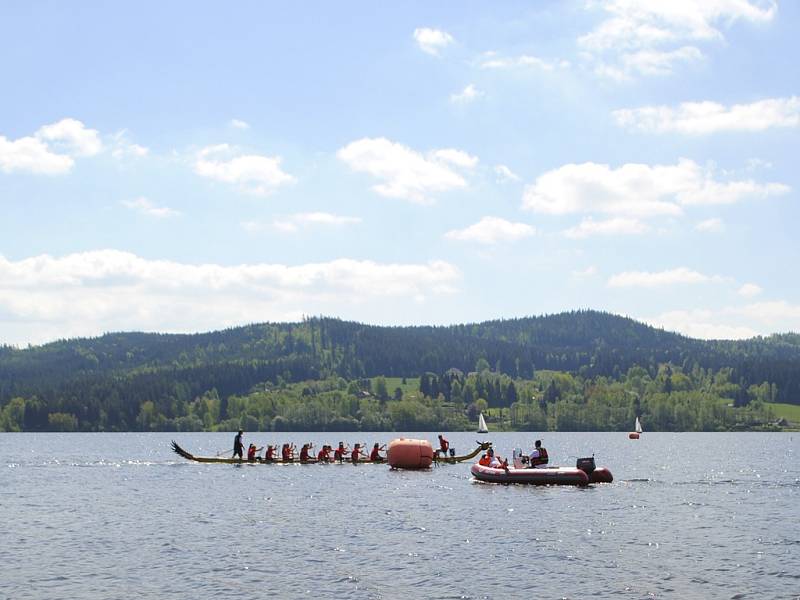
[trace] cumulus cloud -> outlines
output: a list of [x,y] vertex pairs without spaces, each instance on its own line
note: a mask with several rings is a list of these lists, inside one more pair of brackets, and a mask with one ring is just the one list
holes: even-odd
[[777,12],[777,4],[771,1],[755,4],[747,0],[716,0],[704,2],[643,2],[636,0],[614,0],[604,3],[592,3],[591,7],[600,6],[608,15],[593,31],[579,37],[578,44],[595,67],[596,73],[618,79],[626,79],[636,75],[662,75],[670,73],[678,63],[692,62],[703,58],[703,53],[696,45],[725,40],[721,25],[728,26],[738,20],[759,24],[769,23]]
[[694,102],[685,102],[674,108],[667,106],[648,106],[637,108],[616,110],[612,114],[618,124],[629,129],[649,133],[663,133],[674,132],[683,134],[698,135],[729,131],[755,132],[777,127],[800,127],[800,97],[793,97],[767,99],[747,104],[738,104],[727,106],[712,101]]
[[754,327],[731,321],[730,315],[722,314],[702,309],[693,310],[677,310],[669,311],[655,317],[642,319],[643,321],[653,326],[680,333],[693,338],[706,339],[745,339],[752,338],[760,333]]
[[160,207],[154,204],[145,197],[138,197],[132,200],[124,200],[120,203],[126,207],[147,216],[161,219],[181,215],[179,211],[166,207]]
[[470,103],[484,95],[484,93],[476,88],[474,84],[468,84],[463,90],[457,93],[451,94],[450,101],[457,104],[465,104]]
[[355,171],[368,173],[383,182],[372,187],[376,193],[388,197],[404,199],[416,203],[424,204],[432,202],[432,194],[458,189],[467,188],[467,182],[461,174],[453,170],[453,166],[469,168],[477,163],[477,159],[461,151],[453,149],[436,150],[426,156],[401,144],[393,142],[385,138],[363,138],[350,143],[337,151],[337,157]]
[[565,231],[564,235],[570,238],[577,239],[600,235],[605,236],[632,235],[639,235],[645,233],[651,229],[648,225],[635,219],[624,218],[620,217],[596,221],[590,217],[585,219],[578,225]]
[[303,229],[307,229],[313,227],[339,227],[348,225],[361,223],[362,219],[357,217],[342,216],[324,212],[307,212],[303,213],[297,213],[276,219],[268,223],[256,221],[249,221],[242,223],[243,228],[250,233],[256,233],[271,229],[275,229],[287,233],[296,233]]
[[709,276],[685,267],[680,267],[674,269],[657,272],[635,271],[624,272],[611,276],[606,284],[610,287],[637,287],[648,288],[663,287],[686,284],[717,283],[725,281],[724,277],[716,275]]
[[683,207],[688,205],[729,204],[752,198],[763,198],[788,192],[788,186],[776,183],[761,184],[750,180],[719,182],[710,168],[703,168],[691,160],[682,159],[675,165],[652,165],[629,163],[615,169],[608,165],[594,163],[568,164],[540,175],[535,183],[526,187],[523,198],[523,208],[540,213],[558,215],[585,213],[611,214],[632,217],[676,216],[683,214]]
[[738,289],[737,293],[742,296],[747,297],[753,297],[761,294],[763,290],[760,286],[752,283],[745,283]]
[[706,233],[718,233],[724,231],[724,225],[723,221],[719,218],[711,218],[698,222],[695,226],[695,230]]
[[12,140],[0,135],[0,170],[7,173],[20,171],[37,174],[54,175],[68,173],[74,167],[76,157],[94,156],[103,150],[103,145],[97,130],[87,128],[82,122],[71,118],[65,118],[55,123],[43,126],[32,135]]
[[87,128],[82,122],[71,118],[66,118],[56,123],[42,127],[34,134],[37,138],[49,143],[71,155],[78,156],[94,156],[104,149],[97,130]]
[[444,238],[452,240],[474,242],[485,244],[495,244],[501,242],[512,242],[535,234],[535,228],[525,223],[515,223],[496,217],[486,216],[476,223],[460,230],[453,230],[446,232]]
[[430,28],[418,28],[414,30],[413,37],[421,50],[431,55],[438,56],[440,51],[453,43],[455,39],[448,33],[441,30]]
[[462,275],[456,267],[444,261],[431,261],[423,263],[380,263],[368,260],[339,259],[326,262],[295,265],[260,263],[228,266],[216,264],[189,264],[165,260],[151,260],[116,250],[100,250],[57,257],[42,255],[15,261],[0,256],[0,310],[4,342],[19,343],[121,330],[195,331],[219,328],[240,323],[297,319],[302,314],[339,313],[355,318],[359,311],[376,306],[400,310],[412,299],[420,303],[455,292]]
[[0,135],[0,170],[6,173],[11,173],[19,171],[37,174],[52,175],[68,173],[74,165],[74,159],[69,156],[52,152],[45,143],[39,139],[28,136],[14,140],[10,140]]
[[236,129],[245,130],[249,129],[250,127],[249,123],[239,119],[234,118],[230,122],[230,126]]
[[742,306],[726,306],[713,310],[703,309],[677,310],[669,311],[655,317],[642,319],[652,325],[679,332],[692,337],[708,339],[744,339],[756,336],[793,331],[800,331],[800,306],[781,300],[753,303]]
[[236,185],[240,189],[247,192],[262,195],[267,195],[272,193],[282,186],[296,182],[295,178],[281,169],[281,157],[270,157],[258,155],[242,155],[227,144],[205,147],[197,155],[194,167],[195,173],[201,176]]
[[553,71],[560,68],[569,68],[570,64],[567,60],[548,60],[530,55],[523,55],[508,57],[499,56],[496,52],[486,52],[478,62],[478,66],[483,69],[536,69],[544,71]]

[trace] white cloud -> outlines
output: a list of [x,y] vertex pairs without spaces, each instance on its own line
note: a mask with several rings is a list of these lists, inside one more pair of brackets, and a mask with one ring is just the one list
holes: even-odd
[[483,69],[520,69],[531,68],[546,71],[552,71],[559,68],[568,68],[571,64],[565,60],[548,60],[529,55],[523,55],[511,57],[503,57],[494,52],[488,52],[482,57],[478,63],[479,67]]
[[520,177],[515,174],[510,168],[505,165],[500,164],[494,167],[494,171],[497,177],[498,182],[507,182],[511,181],[515,182],[520,181]]
[[236,185],[244,191],[262,195],[268,195],[284,185],[294,183],[297,179],[281,170],[281,157],[270,157],[258,155],[240,155],[227,144],[205,147],[198,153],[194,167],[195,172],[201,176]]
[[715,180],[713,171],[709,168],[704,169],[690,160],[682,159],[675,165],[651,165],[628,163],[614,170],[608,165],[594,163],[568,164],[540,175],[535,183],[526,187],[523,198],[523,208],[541,213],[557,215],[584,213],[612,214],[631,217],[680,216],[685,205],[734,203],[749,198],[762,198],[788,192],[788,186],[776,183],[760,184],[750,180],[722,182]]
[[470,166],[471,161],[478,162],[475,158],[458,150],[450,149],[435,151],[427,157],[401,144],[393,142],[385,138],[363,138],[350,143],[337,151],[337,157],[355,171],[367,173],[384,182],[372,187],[374,191],[383,196],[404,199],[417,203],[424,204],[432,202],[431,194],[467,187],[466,179],[450,168],[454,161],[460,166]]
[[719,218],[711,218],[698,222],[695,226],[695,230],[708,233],[718,233],[724,231],[725,227],[723,221]]
[[440,161],[450,163],[458,167],[469,169],[473,168],[478,164],[479,160],[478,158],[467,153],[456,149],[441,149],[433,152],[431,156]]
[[138,330],[185,332],[215,329],[242,323],[298,319],[303,314],[342,314],[354,319],[366,309],[403,310],[410,298],[422,303],[454,292],[462,276],[456,267],[444,261],[431,261],[424,263],[380,263],[368,260],[339,259],[326,262],[294,265],[260,263],[228,266],[216,264],[189,264],[163,260],[149,260],[130,253],[113,250],[100,250],[57,257],[44,255],[13,261],[0,256],[0,310],[3,342],[9,343],[38,342],[67,336],[94,335],[107,331]]
[[243,228],[250,233],[258,233],[270,229],[275,229],[288,233],[295,233],[303,229],[307,229],[311,227],[339,227],[347,225],[362,223],[362,219],[357,217],[351,217],[336,215],[324,212],[307,212],[305,213],[297,213],[281,218],[276,219],[270,223],[266,223],[255,221],[249,221],[242,223]]
[[450,99],[451,102],[459,104],[465,104],[470,103],[484,95],[484,93],[476,88],[474,84],[469,84],[460,92],[451,94]]
[[494,244],[500,242],[512,242],[535,234],[535,228],[525,223],[515,223],[496,217],[486,216],[478,222],[461,230],[453,230],[446,232],[444,238],[452,240],[474,242],[485,244]]
[[737,292],[740,295],[746,297],[753,297],[761,294],[763,290],[760,286],[752,283],[746,283],[741,286]]
[[770,22],[776,13],[777,3],[770,1],[753,5],[749,0],[722,0],[658,2],[642,2],[638,0],[614,0],[604,3],[590,3],[591,7],[600,6],[609,16],[592,31],[578,38],[578,44],[596,65],[595,72],[618,80],[628,78],[634,74],[661,75],[671,72],[676,63],[694,61],[704,57],[700,49],[685,42],[700,44],[725,40],[720,25],[728,26],[738,20],[759,24]]
[[679,310],[669,311],[652,318],[642,319],[653,326],[662,328],[668,331],[674,331],[690,337],[702,339],[745,339],[752,338],[760,333],[752,327],[733,322],[725,322],[730,320],[730,315],[715,313],[709,310],[696,309],[694,310]]
[[620,217],[597,221],[590,217],[585,219],[578,225],[565,231],[564,235],[569,238],[578,239],[599,235],[609,236],[626,235],[639,235],[649,231],[650,227],[646,224],[634,219]]
[[71,118],[66,118],[56,123],[42,127],[34,134],[37,138],[53,145],[71,155],[78,156],[93,156],[103,151],[103,145],[97,130],[86,128],[82,122]]
[[249,123],[239,119],[234,118],[230,122],[230,126],[236,129],[245,130],[249,129],[250,127]]
[[0,135],[0,170],[7,173],[18,171],[49,175],[64,174],[70,172],[75,163],[74,158],[92,156],[97,154],[103,150],[103,145],[97,130],[86,128],[82,122],[71,118],[65,118],[55,123],[43,126],[32,136],[27,136],[12,140]]
[[132,200],[124,200],[120,203],[126,207],[147,216],[158,218],[166,218],[180,215],[180,212],[167,207],[161,207],[154,205],[151,201],[144,197],[138,197]]
[[760,335],[793,331],[800,331],[800,306],[782,300],[748,304],[743,306],[727,306],[715,310],[699,309],[670,311],[655,317],[643,320],[653,325],[694,337],[708,339],[745,339]]
[[696,135],[728,131],[739,131],[754,132],[776,127],[800,127],[800,97],[793,97],[767,99],[747,104],[738,104],[727,107],[721,104],[709,101],[699,102],[685,102],[674,108],[667,106],[647,106],[639,108],[615,110],[613,115],[619,125],[634,130],[650,133],[662,133],[673,132]]
[[652,288],[686,284],[713,283],[725,282],[725,278],[717,275],[709,276],[684,267],[657,272],[631,271],[617,274],[610,277],[607,283],[608,287],[633,287]]
[[18,171],[25,171],[36,174],[54,175],[68,173],[74,165],[74,160],[69,156],[51,152],[47,145],[39,139],[29,136],[20,138],[16,140],[10,140],[0,135],[0,170],[6,173],[10,173]]
[[128,131],[124,129],[111,136],[111,140],[112,148],[111,153],[113,158],[117,159],[132,158],[141,158],[149,154],[148,148],[130,141],[127,136]]
[[441,30],[429,28],[418,28],[414,31],[413,36],[420,49],[429,54],[438,56],[440,51],[453,43],[455,39],[448,33]]

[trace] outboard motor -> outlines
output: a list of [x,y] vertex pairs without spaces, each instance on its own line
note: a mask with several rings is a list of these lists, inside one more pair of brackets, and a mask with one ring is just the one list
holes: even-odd
[[513,466],[518,469],[525,468],[529,467],[529,456],[523,452],[521,448],[515,448],[513,451]]
[[580,458],[577,459],[576,468],[584,471],[587,475],[591,475],[594,471],[596,467],[594,456],[590,457]]

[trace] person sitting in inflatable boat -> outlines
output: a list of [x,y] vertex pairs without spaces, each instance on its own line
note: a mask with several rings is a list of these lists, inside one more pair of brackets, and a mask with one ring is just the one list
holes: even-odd
[[541,440],[535,440],[535,448],[530,455],[530,468],[538,468],[547,467],[549,461],[549,457],[546,449],[541,444]]

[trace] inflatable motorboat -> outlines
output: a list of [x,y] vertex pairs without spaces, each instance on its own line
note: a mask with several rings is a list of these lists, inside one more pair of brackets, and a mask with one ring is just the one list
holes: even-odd
[[563,485],[584,486],[594,483],[610,483],[614,480],[611,472],[605,467],[596,467],[594,457],[582,458],[578,459],[575,467],[550,466],[542,466],[532,467],[526,462],[527,457],[519,450],[515,450],[513,466],[495,468],[481,465],[477,462],[471,466],[471,473],[477,480],[490,483],[546,485]]

